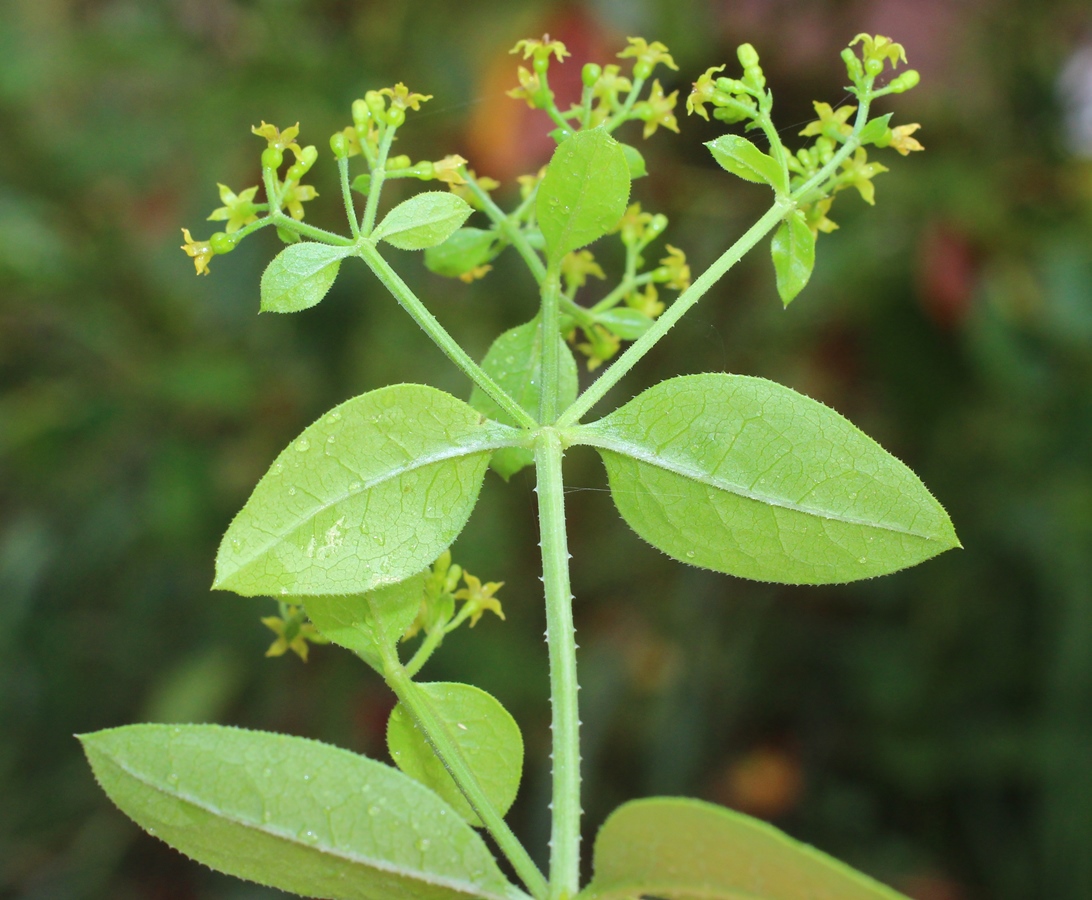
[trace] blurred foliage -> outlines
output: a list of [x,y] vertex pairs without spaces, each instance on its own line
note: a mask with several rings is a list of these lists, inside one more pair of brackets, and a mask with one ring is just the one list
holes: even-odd
[[[877,209],[846,203],[837,233],[821,240],[814,281],[787,314],[780,309],[765,251],[754,254],[615,392],[618,401],[667,374],[724,370],[772,377],[833,405],[915,468],[950,510],[966,548],[897,576],[844,588],[798,589],[749,584],[678,566],[646,548],[617,520],[592,454],[574,450],[568,459],[586,745],[588,837],[618,801],[655,792],[696,794],[758,814],[924,899],[1084,900],[1092,895],[1092,196],[1092,161],[1066,142],[1058,75],[1092,33],[1084,1],[782,0],[575,3],[285,0],[10,0],[0,8],[0,774],[0,896],[18,898],[259,898],[270,894],[202,871],[138,831],[97,791],[71,733],[135,721],[222,721],[319,737],[383,759],[382,729],[393,701],[365,668],[334,648],[316,648],[310,661],[265,658],[267,603],[208,593],[217,539],[277,451],[304,426],[343,398],[395,381],[425,381],[465,396],[468,387],[358,266],[349,268],[322,306],[296,317],[256,316],[258,278],[276,238],[255,238],[200,280],[178,247],[182,224],[203,236],[219,180],[238,189],[257,182],[260,144],[247,130],[259,121],[294,122],[321,148],[363,90],[401,80],[438,98],[403,133],[423,157],[461,152],[479,172],[505,178],[537,168],[550,152],[531,111],[502,95],[515,81],[510,45],[547,30],[574,50],[573,82],[588,55],[605,62],[627,33],[664,40],[682,69],[667,88],[683,87],[745,39],[759,47],[788,133],[811,118],[810,100],[843,98],[838,49],[859,30],[894,34],[924,76],[921,89],[890,102],[901,121],[920,121],[926,150],[879,179]],[[529,773],[511,820],[541,856],[547,831],[547,686],[530,476],[524,471],[507,490],[493,475],[456,554],[471,569],[505,582],[506,623],[491,618],[446,642],[425,677],[467,679],[498,695],[525,727]],[[700,268],[760,213],[766,192],[722,175],[699,144],[720,132],[695,118],[643,146],[654,177],[637,183],[635,200],[672,218],[668,237]],[[534,296],[515,258],[469,287],[432,276],[407,254],[397,261],[440,318],[479,356],[497,332],[530,318]],[[338,211],[332,165],[317,165],[315,179],[331,225]]]

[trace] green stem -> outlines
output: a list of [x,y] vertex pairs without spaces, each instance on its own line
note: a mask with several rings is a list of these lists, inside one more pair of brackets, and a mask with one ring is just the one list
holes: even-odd
[[853,130],[842,146],[825,166],[791,194],[792,201],[797,204],[804,200],[809,192],[826,181],[838,168],[860,145],[859,135],[867,123],[871,99],[871,86],[874,79],[867,79],[861,95]]
[[371,180],[363,219],[359,231],[366,236],[371,234],[374,227],[378,208],[378,202],[386,174],[385,169],[387,158],[392,145],[396,128],[387,125],[380,140],[377,162],[371,172]]
[[636,288],[653,281],[653,273],[649,272],[641,275],[629,276],[624,277],[621,283],[613,290],[589,309],[593,313],[600,313],[611,309],[620,303],[626,295]]
[[341,186],[342,197],[351,231],[355,240],[359,235],[359,226],[349,179],[349,164],[347,158],[339,158],[337,161]]
[[603,126],[608,133],[612,132],[627,120],[628,115],[632,108],[645,82],[645,79],[635,78],[630,91],[620,110],[610,117],[607,122]]
[[411,677],[415,677],[447,635],[463,624],[472,612],[472,607],[464,603],[458,614],[453,617],[448,623],[427,634],[410,661],[406,663],[404,667],[407,674]]
[[535,865],[530,856],[485,794],[459,749],[425,695],[411,679],[392,652],[388,651],[384,656],[385,676],[387,683],[410,714],[474,811],[485,825],[503,853],[533,896],[540,899],[546,897],[548,889],[545,878]]
[[519,252],[538,283],[542,283],[546,275],[546,268],[540,257],[530,245],[518,224],[514,223],[481,187],[473,177],[463,168],[460,172],[471,191],[481,204],[483,210],[492,222],[498,225],[504,238]]
[[563,428],[573,425],[621,379],[733,265],[779,224],[790,207],[787,202],[778,201],[763,216],[695,280],[656,321],[654,325],[625,351],[556,421],[557,428]]
[[560,298],[561,292],[559,264],[551,263],[546,272],[546,276],[541,286],[542,365],[540,391],[540,416],[543,423],[550,424],[556,419],[560,363],[560,349],[558,336],[560,332]]
[[479,387],[495,401],[513,420],[517,425],[526,428],[535,428],[539,423],[525,410],[489,375],[466,353],[383,258],[375,246],[366,240],[357,241],[356,247],[359,255],[400,304],[451,360]]
[[287,229],[301,236],[308,237],[319,242],[340,246],[350,246],[354,243],[352,239],[309,225],[285,215],[281,210],[281,195],[276,185],[276,172],[271,169],[263,169],[263,181],[271,212],[269,218],[273,224]]
[[550,667],[552,722],[552,817],[550,847],[550,900],[564,900],[575,896],[579,889],[580,833],[580,753],[575,631],[572,614],[572,595],[570,587],[562,473],[562,444],[556,429],[545,428],[540,431],[535,450],[537,483]]

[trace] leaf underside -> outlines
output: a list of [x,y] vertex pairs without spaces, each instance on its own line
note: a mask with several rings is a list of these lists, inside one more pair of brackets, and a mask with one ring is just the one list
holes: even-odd
[[434,388],[417,385],[394,385],[356,397],[338,406],[302,432],[276,459],[228,530],[218,552],[214,587],[245,595],[310,595],[363,593],[404,579],[430,564],[460,533],[474,507],[492,451],[512,443],[516,430],[486,420],[468,404]]
[[512,891],[482,839],[431,791],[389,766],[328,745],[301,738],[209,725],[172,726],[134,725],[80,737],[98,781],[113,801],[141,827],[190,857],[227,874],[302,895],[335,900],[465,900],[472,897],[505,898]]
[[770,825],[715,805],[691,799],[665,797],[634,801],[619,808],[606,820],[594,844],[594,879],[579,896],[581,900],[629,900],[640,895],[675,900],[907,900],[899,893],[809,846],[798,842]]
[[949,518],[914,473],[836,412],[809,398],[764,379],[736,375],[708,374],[673,378],[652,387],[604,419],[575,431],[574,442],[595,445],[604,459],[613,498],[624,519],[642,538],[679,561],[754,580],[795,584],[843,583],[889,573],[915,564],[959,545]]

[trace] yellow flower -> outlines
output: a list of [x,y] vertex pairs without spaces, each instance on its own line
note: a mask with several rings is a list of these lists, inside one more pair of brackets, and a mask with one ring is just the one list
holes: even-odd
[[194,261],[197,274],[209,274],[208,263],[214,254],[209,241],[198,242],[193,240],[188,229],[182,227],[185,243],[181,247]]
[[462,273],[458,276],[461,281],[468,284],[480,279],[484,277],[493,267],[489,264],[482,264]]
[[287,183],[282,200],[293,219],[300,220],[304,219],[304,211],[302,203],[315,199],[318,195],[314,187],[308,185]]
[[910,152],[921,151],[925,149],[921,143],[911,135],[921,127],[919,123],[893,127],[889,145],[898,151],[902,156],[908,156]]
[[[467,202],[473,208],[481,210],[482,204],[464,180],[462,184],[449,183],[449,190]],[[479,188],[487,194],[501,186],[495,179],[486,176],[477,177],[473,170],[466,170],[469,177],[475,180]]]
[[256,186],[246,189],[237,195],[225,185],[218,184],[220,198],[224,206],[217,209],[208,217],[208,221],[227,221],[226,233],[233,233],[242,227],[257,220],[257,206],[252,202],[258,189]]
[[588,357],[587,364],[588,371],[593,371],[616,354],[620,346],[620,338],[600,325],[596,324],[589,329],[583,329],[585,334],[589,339],[587,343],[578,344],[577,347]]
[[806,222],[814,235],[817,236],[819,232],[826,233],[831,233],[840,226],[826,216],[833,204],[833,197],[826,197],[809,204],[803,205],[799,208],[804,213]]
[[654,217],[652,213],[642,212],[641,203],[637,202],[628,206],[616,229],[621,235],[623,243],[628,245],[640,241],[644,234],[646,228]]
[[467,183],[459,171],[469,161],[457,154],[451,154],[433,163],[433,177],[437,180],[444,182],[450,185],[463,185]]
[[605,279],[605,274],[590,251],[585,249],[571,252],[564,257],[561,263],[561,275],[565,279],[567,292],[571,292],[584,286],[589,276]]
[[522,51],[524,61],[534,56],[536,60],[544,60],[549,58],[551,54],[555,55],[558,62],[563,62],[564,57],[572,55],[561,41],[552,41],[547,33],[541,40],[535,39],[522,39],[509,52],[514,54]]
[[661,126],[678,133],[679,129],[676,118],[673,111],[677,101],[678,91],[674,91],[669,95],[665,96],[658,79],[653,82],[653,86],[648,99],[638,104],[634,108],[635,115],[644,121],[643,137],[647,139]]
[[263,120],[261,126],[252,126],[252,133],[265,138],[269,146],[280,150],[291,149],[298,158],[302,148],[294,141],[299,132],[299,123],[282,131],[275,126],[267,123]]
[[286,610],[287,619],[278,616],[262,617],[261,622],[278,636],[265,653],[266,657],[280,657],[290,650],[298,655],[306,663],[308,659],[309,643],[325,644],[329,641],[317,631],[312,624],[302,621],[303,616],[298,607],[290,606]]
[[845,171],[843,178],[845,184],[855,187],[868,205],[874,205],[874,194],[875,190],[872,179],[875,175],[890,171],[880,163],[868,162],[867,157],[867,152],[864,147],[859,147],[852,158],[846,160],[843,164]]
[[658,292],[654,284],[650,282],[645,287],[644,292],[631,292],[625,299],[627,306],[641,312],[650,318],[655,318],[661,314],[666,306],[658,300]]
[[668,255],[660,260],[661,267],[666,271],[664,281],[666,287],[679,291],[686,290],[690,285],[691,273],[685,254],[682,250],[667,243]]
[[521,199],[526,200],[537,187],[546,173],[546,167],[544,166],[536,173],[517,176],[517,182],[519,185]]
[[851,105],[842,106],[835,110],[826,102],[813,101],[813,106],[820,119],[810,122],[799,134],[803,136],[809,136],[824,135],[830,137],[845,137],[851,134],[853,129],[847,122],[848,118],[856,111],[856,107]]
[[709,117],[704,108],[704,104],[712,101],[716,91],[715,74],[725,69],[725,65],[708,68],[703,75],[694,83],[686,105],[688,114],[696,113],[707,121]]
[[643,62],[652,68],[659,63],[662,63],[672,69],[677,71],[678,67],[668,52],[668,48],[662,43],[658,41],[654,41],[650,44],[644,39],[640,37],[628,37],[629,47],[617,54],[618,58],[635,57],[637,61],[635,65]]
[[880,35],[872,36],[865,33],[860,33],[849,43],[851,47],[860,42],[862,43],[863,58],[867,61],[871,59],[883,61],[890,60],[893,69],[901,61],[906,64],[907,59],[904,47],[888,37]]
[[403,110],[408,109],[419,111],[421,102],[426,102],[432,99],[432,95],[426,95],[410,92],[404,84],[399,82],[393,88],[383,88],[377,92],[382,95],[388,95],[391,99],[391,106]]
[[485,611],[492,611],[504,621],[505,617],[500,602],[493,596],[504,584],[504,582],[490,582],[483,585],[477,577],[464,572],[463,577],[466,587],[457,591],[453,595],[455,599],[465,601],[464,610],[469,609],[469,621],[470,627],[474,627]]
[[520,82],[520,87],[511,89],[505,93],[509,98],[525,100],[529,107],[533,109],[537,108],[536,99],[541,90],[541,82],[538,74],[528,70],[520,65],[517,69],[517,76]]

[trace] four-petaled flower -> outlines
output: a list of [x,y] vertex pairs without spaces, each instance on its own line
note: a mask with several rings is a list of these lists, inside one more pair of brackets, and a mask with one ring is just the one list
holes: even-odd
[[432,99],[432,95],[426,95],[410,92],[404,84],[399,82],[393,88],[384,88],[378,91],[379,94],[386,95],[391,98],[391,106],[403,110],[408,109],[419,111],[421,102],[426,102]]
[[563,62],[564,58],[571,55],[564,44],[559,41],[552,41],[547,33],[542,39],[522,39],[508,52],[513,53],[522,52],[524,61],[533,56],[536,60],[547,60],[551,54],[555,55],[558,62]]
[[286,619],[279,616],[262,617],[261,622],[278,636],[265,653],[266,657],[280,657],[290,650],[298,655],[305,663],[308,659],[309,643],[325,644],[329,641],[316,630],[312,624],[304,621],[302,612],[296,606],[288,606],[285,612]]
[[209,274],[208,263],[214,254],[212,247],[208,241],[194,241],[187,228],[182,228],[185,242],[181,247],[194,261],[197,274]]
[[810,136],[823,135],[837,139],[843,138],[851,134],[854,129],[847,122],[848,118],[856,111],[856,107],[851,105],[842,106],[835,110],[827,103],[813,100],[813,106],[820,119],[810,122],[799,134],[803,136]]
[[686,290],[690,285],[690,279],[691,275],[684,251],[667,243],[668,255],[660,260],[660,265],[663,270],[660,274],[664,276],[662,280],[668,288],[679,291]]
[[604,67],[601,75],[592,89],[591,97],[596,103],[590,124],[594,127],[602,123],[613,112],[620,108],[619,94],[629,92],[632,88],[632,83],[627,77],[620,75],[621,67],[615,64],[609,64]]
[[671,56],[666,45],[658,41],[654,41],[650,44],[642,37],[627,37],[630,46],[616,55],[620,58],[635,57],[638,63],[645,63],[652,68],[660,62],[677,72],[678,67]]
[[915,138],[911,136],[921,127],[919,122],[893,128],[889,145],[902,155],[907,156],[911,152],[924,150],[923,145]]
[[692,90],[687,99],[686,107],[689,115],[696,113],[708,121],[709,117],[704,108],[704,104],[712,101],[717,90],[715,74],[725,69],[725,65],[708,68],[692,86]]
[[650,318],[656,318],[663,312],[665,305],[658,298],[658,292],[654,284],[649,281],[643,292],[635,291],[626,296],[625,301],[629,307],[643,313]]
[[227,221],[226,232],[230,234],[257,220],[258,206],[252,202],[259,187],[256,186],[246,189],[237,195],[226,185],[218,183],[220,199],[224,206],[217,209],[208,217],[208,221]]
[[646,228],[652,221],[654,217],[652,213],[643,212],[640,203],[636,202],[628,206],[623,216],[618,223],[617,229],[620,233],[624,244],[629,245],[640,241],[644,234]]
[[297,183],[293,184],[288,182],[282,196],[282,202],[294,219],[301,221],[304,217],[304,210],[302,203],[315,199],[318,195],[314,187]]
[[812,203],[803,205],[799,207],[805,216],[805,220],[813,234],[817,236],[819,232],[826,233],[831,233],[839,227],[833,220],[829,219],[827,215],[833,204],[833,197],[824,197]]
[[467,183],[459,171],[469,161],[457,154],[451,154],[433,163],[433,175],[435,179],[451,185],[463,185]]
[[653,82],[653,87],[647,100],[637,104],[634,108],[634,114],[645,122],[643,136],[646,140],[661,126],[678,133],[679,129],[676,118],[673,111],[677,101],[678,94],[677,90],[665,96],[658,79]]
[[589,250],[584,249],[570,252],[561,261],[561,274],[565,281],[567,290],[570,294],[586,284],[589,276],[593,276],[600,279],[605,279],[606,275]]
[[463,600],[465,604],[463,611],[469,610],[469,621],[470,627],[474,627],[478,621],[487,610],[493,612],[504,621],[505,617],[501,605],[494,595],[503,586],[505,582],[489,582],[483,585],[478,577],[464,572],[463,577],[466,587],[455,592],[453,596],[457,600]]
[[852,158],[846,160],[843,164],[845,172],[842,177],[845,184],[851,185],[857,189],[863,199],[870,205],[874,205],[874,197],[875,189],[871,179],[876,175],[889,171],[886,167],[879,163],[867,161],[867,152],[864,147],[859,147]]
[[531,71],[520,65],[517,69],[517,76],[521,87],[511,89],[506,92],[507,96],[514,99],[524,99],[531,109],[537,109],[537,98],[541,95],[542,89],[541,81],[538,74]]
[[299,123],[282,131],[275,126],[267,123],[263,120],[260,126],[252,126],[252,133],[266,139],[270,147],[280,150],[291,149],[298,158],[302,151],[295,139],[299,132]]
[[890,38],[882,35],[871,36],[865,33],[860,33],[850,43],[851,48],[860,41],[863,45],[862,50],[864,60],[890,60],[893,69],[901,61],[906,64],[907,59],[904,47]]

